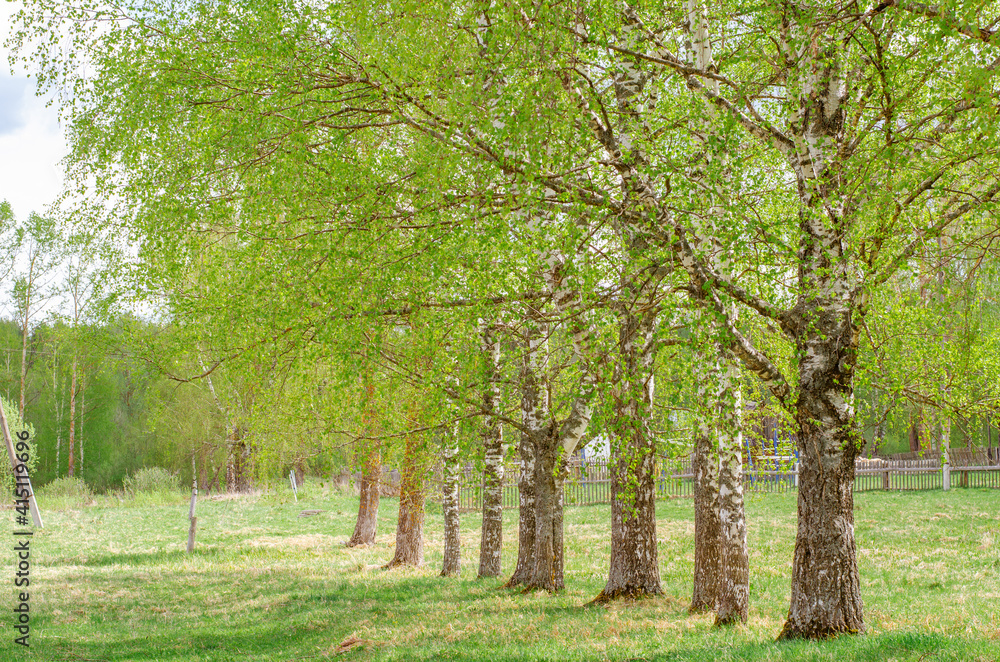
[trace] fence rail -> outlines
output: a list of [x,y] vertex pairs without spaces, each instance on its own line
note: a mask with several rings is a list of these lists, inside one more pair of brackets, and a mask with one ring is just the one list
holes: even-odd
[[[854,492],[878,490],[901,491],[943,489],[944,470],[939,457],[924,457],[911,459],[859,458],[855,470]],[[611,476],[608,461],[602,458],[570,462],[564,488],[564,503],[568,505],[589,505],[611,503]],[[950,458],[951,487],[959,488],[1000,488],[1000,458],[984,452],[953,452]],[[797,487],[797,466],[789,461],[767,458],[744,466],[744,491],[752,493],[781,493]],[[689,459],[675,460],[663,459],[660,464],[656,481],[657,498],[693,497],[694,475]],[[468,511],[482,509],[482,478],[468,466],[463,473],[459,493],[460,509]],[[519,507],[518,465],[510,465],[505,468],[503,505],[506,510]]]

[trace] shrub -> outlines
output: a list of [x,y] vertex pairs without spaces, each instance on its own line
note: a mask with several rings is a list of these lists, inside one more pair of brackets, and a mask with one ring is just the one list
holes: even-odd
[[125,493],[132,498],[140,494],[147,494],[163,492],[178,492],[180,488],[177,476],[160,467],[141,468],[132,475],[125,478],[123,485]]
[[91,489],[81,477],[62,477],[54,480],[37,490],[37,494],[39,501],[39,507],[44,510],[60,510],[81,508],[93,502],[94,495]]
[[38,490],[47,497],[53,498],[65,498],[78,499],[82,501],[88,501],[93,498],[93,493],[91,489],[82,478],[74,476],[57,478]]
[[[26,465],[30,476],[34,469],[36,461],[36,455],[34,445],[34,428],[22,420],[18,412],[18,406],[0,396],[0,404],[3,408],[7,420],[13,443],[16,447],[18,443],[24,441],[29,447]],[[0,440],[0,459],[0,487],[5,495],[13,494],[15,484],[7,451],[4,444]],[[19,433],[27,432],[28,437],[26,441],[19,438]]]

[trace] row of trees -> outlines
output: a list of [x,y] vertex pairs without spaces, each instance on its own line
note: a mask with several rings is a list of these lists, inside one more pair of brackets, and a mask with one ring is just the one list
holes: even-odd
[[[401,435],[403,482],[395,563],[418,563],[428,437],[437,439],[449,481],[459,454],[455,421],[480,426],[488,487],[499,483],[498,424],[517,430],[521,468],[518,564],[507,584],[554,590],[562,587],[562,464],[596,429],[609,436],[614,460],[610,573],[602,599],[659,592],[652,483],[658,435],[678,420],[668,414],[684,406],[693,435],[697,481],[694,609],[715,609],[720,624],[745,620],[749,590],[741,479],[744,392],[767,404],[794,429],[801,469],[790,610],[782,635],[814,637],[865,630],[853,529],[853,463],[864,447],[855,397],[862,388],[878,421],[904,397],[944,414],[935,429],[946,454],[953,413],[973,416],[994,406],[994,241],[998,162],[995,3],[747,3],[622,5],[602,3],[306,3],[293,0],[117,4],[39,0],[28,2],[12,44],[38,67],[42,81],[66,90],[63,112],[72,127],[67,218],[109,234],[127,232],[135,250],[119,256],[119,271],[170,319],[172,332],[147,348],[176,379],[206,382],[224,422],[231,458],[247,458],[258,439],[279,440],[283,420],[308,421],[362,439],[365,475],[355,543],[369,537],[384,439]],[[495,568],[497,502],[487,499],[482,568]],[[234,389],[223,399],[212,382],[227,370]],[[677,378],[657,397],[656,366]],[[446,480],[445,521],[455,523],[453,489]],[[255,452],[284,452],[277,442]]]
[[[77,450],[77,432],[80,420],[77,413],[78,397],[83,391],[84,375],[81,371],[80,351],[86,332],[86,324],[93,319],[104,302],[100,293],[98,257],[86,233],[80,232],[65,236],[54,218],[33,213],[25,219],[16,219],[5,200],[0,205],[0,241],[4,245],[0,271],[9,288],[3,293],[15,330],[3,325],[5,379],[9,379],[12,364],[18,367],[17,388],[5,391],[17,393],[18,413],[23,418],[29,393],[28,374],[33,362],[28,358],[32,334],[43,317],[53,321],[47,338],[51,357],[51,388],[57,402],[61,405],[60,362],[69,363],[68,383],[64,386],[68,394],[68,413],[58,406],[54,409],[57,432],[62,430],[61,418],[68,417],[68,436],[65,456],[68,461],[68,475],[72,476],[78,449],[82,459],[82,444]],[[56,436],[56,466],[61,448],[61,436]]]

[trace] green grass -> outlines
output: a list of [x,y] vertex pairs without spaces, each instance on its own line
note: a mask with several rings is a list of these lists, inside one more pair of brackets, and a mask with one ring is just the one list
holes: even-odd
[[[40,496],[46,527],[32,541],[31,657],[12,644],[10,589],[3,592],[0,659],[53,660],[440,660],[760,660],[983,661],[1000,659],[1000,491],[964,490],[902,494],[857,494],[856,529],[868,634],[819,642],[773,643],[786,615],[795,524],[795,494],[752,497],[748,503],[751,574],[750,618],[746,625],[724,630],[712,629],[710,616],[687,616],[693,558],[692,501],[678,499],[657,504],[663,598],[599,607],[583,607],[603,587],[608,566],[609,514],[607,505],[567,509],[567,590],[557,595],[529,594],[499,589],[500,580],[476,580],[479,514],[463,514],[463,572],[460,579],[438,578],[443,551],[440,506],[431,506],[426,529],[426,568],[382,571],[377,566],[391,558],[397,503],[383,499],[376,547],[350,550],[342,545],[353,529],[356,499],[312,490],[296,504],[284,495],[198,501],[199,530],[196,554],[186,555],[187,504],[119,506],[106,500],[82,509],[48,510]],[[516,553],[516,511],[506,513],[504,568],[509,573]],[[12,540],[14,512],[0,511],[5,539]],[[3,555],[4,583],[12,582],[12,551]],[[323,509],[319,516],[298,518],[304,509]]]

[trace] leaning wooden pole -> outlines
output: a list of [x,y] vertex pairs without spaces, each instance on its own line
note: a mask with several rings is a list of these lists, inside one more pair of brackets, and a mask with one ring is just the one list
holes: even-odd
[[17,491],[19,492],[22,486],[26,488],[30,511],[36,527],[43,528],[43,523],[37,505],[26,466],[17,457],[3,406],[0,402],[0,425],[8,452]]

